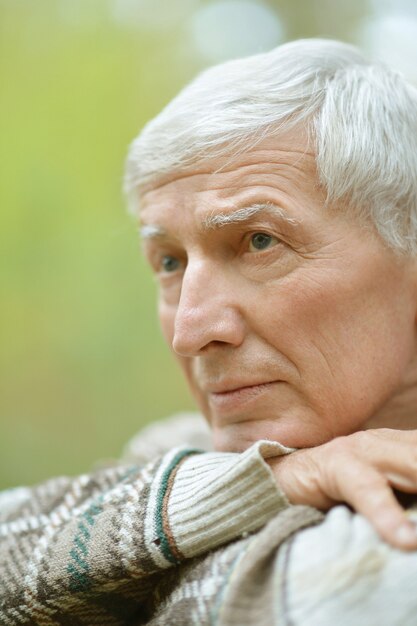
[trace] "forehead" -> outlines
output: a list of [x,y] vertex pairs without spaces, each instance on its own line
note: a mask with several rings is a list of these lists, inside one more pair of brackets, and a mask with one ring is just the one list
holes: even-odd
[[264,141],[238,157],[226,157],[199,164],[188,171],[172,176],[145,192],[142,197],[142,208],[139,216],[143,224],[153,224],[155,220],[169,218],[174,212],[178,220],[183,214],[192,215],[200,223],[206,221],[217,212],[225,214],[258,202],[271,203],[280,206],[291,214],[301,204],[306,204],[306,198],[311,202],[315,196],[322,201],[322,193],[318,191],[315,158],[314,153],[309,149],[305,138],[286,136],[282,139],[269,140]]

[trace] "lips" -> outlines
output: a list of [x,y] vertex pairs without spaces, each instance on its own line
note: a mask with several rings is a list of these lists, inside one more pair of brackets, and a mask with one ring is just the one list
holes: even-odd
[[235,381],[225,382],[219,383],[215,385],[206,385],[205,390],[210,394],[226,394],[245,389],[248,389],[270,384],[278,381],[274,380],[270,381],[261,380],[259,381],[255,381]]
[[281,381],[269,381],[264,382],[245,384],[225,384],[208,390],[208,398],[210,406],[219,413],[227,413],[232,412],[257,399],[261,396],[269,392],[273,386]]

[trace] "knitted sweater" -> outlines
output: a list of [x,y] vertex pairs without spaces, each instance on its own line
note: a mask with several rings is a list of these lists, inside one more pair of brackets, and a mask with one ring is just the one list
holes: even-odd
[[[194,446],[207,447],[208,438],[198,417],[192,416],[147,429],[129,444],[122,464],[73,479],[55,479],[33,489],[18,489],[0,494],[0,625],[88,626],[145,625],[150,626],[323,626],[417,626],[417,552],[396,551],[382,541],[364,518],[339,505],[324,517],[312,508],[290,506],[279,490],[264,459],[272,455],[288,453],[288,449],[273,442],[259,442],[242,454],[196,452]],[[174,445],[183,440],[189,445],[166,452],[166,441]],[[410,511],[410,515],[417,523],[417,512]]]
[[[0,495],[0,624],[10,626],[21,624],[92,626],[113,626],[125,624],[191,624],[199,611],[211,612],[215,606],[218,614],[234,604],[233,595],[227,600],[224,591],[235,589],[229,577],[235,569],[238,556],[253,549],[251,533],[261,528],[279,512],[287,508],[287,515],[279,530],[263,539],[268,548],[298,528],[318,519],[318,514],[301,507],[290,507],[276,485],[265,458],[291,451],[277,443],[260,441],[242,454],[203,452],[187,447],[174,448],[149,461],[147,457],[157,441],[171,441],[178,421],[164,426],[153,428],[130,448],[130,461],[74,478],[56,478],[36,487],[11,490]],[[190,563],[193,567],[192,578],[198,573],[198,588],[187,583]],[[262,539],[249,562],[253,566],[262,552]],[[254,588],[249,585],[246,598],[257,589],[257,582]],[[205,557],[217,548],[215,560]]]

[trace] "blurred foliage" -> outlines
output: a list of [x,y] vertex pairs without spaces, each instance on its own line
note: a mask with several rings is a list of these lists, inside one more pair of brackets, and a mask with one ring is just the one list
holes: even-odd
[[193,72],[194,68],[172,67],[170,34],[161,43],[141,32],[123,29],[109,21],[97,1],[94,23],[81,24],[64,22],[57,1],[14,2],[0,3],[0,245],[2,260],[0,271],[1,378],[0,383],[0,486],[32,482],[52,474],[85,471],[95,459],[118,454],[124,442],[144,423],[190,404],[185,388],[161,340],[155,317],[153,283],[140,257],[135,224],[127,217],[120,188],[126,146],[146,120],[160,109]]
[[[193,405],[183,382],[159,334],[154,305],[154,285],[140,256],[135,225],[126,215],[120,188],[126,147],[147,119],[151,117],[205,64],[184,47],[184,31],[180,19],[159,29],[112,20],[109,0],[0,0],[0,293],[0,373],[0,488],[36,482],[51,475],[86,471],[97,459],[118,456],[124,442],[144,423]],[[342,37],[364,11],[362,2],[345,3],[307,0],[265,3],[280,10],[288,38],[317,35]],[[164,9],[155,1],[153,11]]]

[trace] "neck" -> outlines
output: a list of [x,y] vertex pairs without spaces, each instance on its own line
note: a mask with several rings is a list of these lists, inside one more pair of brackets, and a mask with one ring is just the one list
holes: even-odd
[[365,424],[365,429],[376,428],[390,428],[404,430],[410,430],[417,429],[417,353],[413,358],[401,383],[397,391]]

